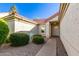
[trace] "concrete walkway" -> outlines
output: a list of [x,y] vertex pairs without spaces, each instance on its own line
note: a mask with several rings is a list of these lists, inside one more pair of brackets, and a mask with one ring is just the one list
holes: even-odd
[[36,55],[37,56],[56,56],[56,39],[49,39],[47,42]]
[[54,37],[50,39],[47,41],[47,42],[36,55],[37,56],[67,56],[66,50],[65,49],[60,39],[58,38],[60,37]]

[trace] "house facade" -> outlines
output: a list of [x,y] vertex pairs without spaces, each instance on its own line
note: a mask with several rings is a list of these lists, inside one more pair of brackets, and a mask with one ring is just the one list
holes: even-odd
[[[54,36],[59,36],[59,19],[58,21],[59,12],[55,13],[55,14],[51,16],[46,19],[37,19],[33,20],[36,21],[39,25],[39,34],[40,34],[46,37],[46,38],[50,38]],[[44,32],[42,32],[43,29]]]
[[79,12],[78,14],[79,8],[79,4],[77,3],[73,3],[67,4],[69,3],[64,3],[60,5],[60,14],[59,18],[60,22],[60,38],[63,43],[64,46],[66,50],[68,55],[71,56],[79,56]]

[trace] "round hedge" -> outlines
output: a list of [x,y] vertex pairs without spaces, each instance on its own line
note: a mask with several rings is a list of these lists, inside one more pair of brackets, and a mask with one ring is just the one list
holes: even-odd
[[9,33],[9,30],[8,25],[6,21],[3,20],[5,19],[0,19],[0,45],[3,44],[7,37]]
[[37,44],[41,44],[44,43],[44,37],[41,35],[34,35],[33,38],[33,43]]
[[21,46],[25,45],[29,43],[29,35],[25,34],[27,33],[22,33],[18,32],[16,33],[12,33],[9,38],[11,43],[11,46]]

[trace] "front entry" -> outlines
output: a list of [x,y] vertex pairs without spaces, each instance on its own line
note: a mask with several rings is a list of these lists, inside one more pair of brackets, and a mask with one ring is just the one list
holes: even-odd
[[59,25],[57,21],[53,21],[52,23],[51,21],[51,36],[59,36]]

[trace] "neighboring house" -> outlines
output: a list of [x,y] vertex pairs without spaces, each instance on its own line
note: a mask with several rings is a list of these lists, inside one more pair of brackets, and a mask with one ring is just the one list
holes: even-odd
[[60,22],[60,35],[61,41],[62,41],[64,46],[66,50],[68,55],[71,56],[79,56],[79,12],[78,14],[79,10],[79,4],[77,3],[73,3],[67,4],[69,3],[64,3],[60,5],[60,14],[59,18]]
[[38,34],[39,32],[38,26],[36,22],[33,21],[28,19],[28,18],[23,17],[23,16],[18,14],[15,9],[15,7],[12,7],[11,11],[9,12],[4,13],[0,13],[0,18],[4,18],[8,23],[9,29],[10,29],[10,33],[17,32],[25,32],[29,34],[31,36],[35,34]]

